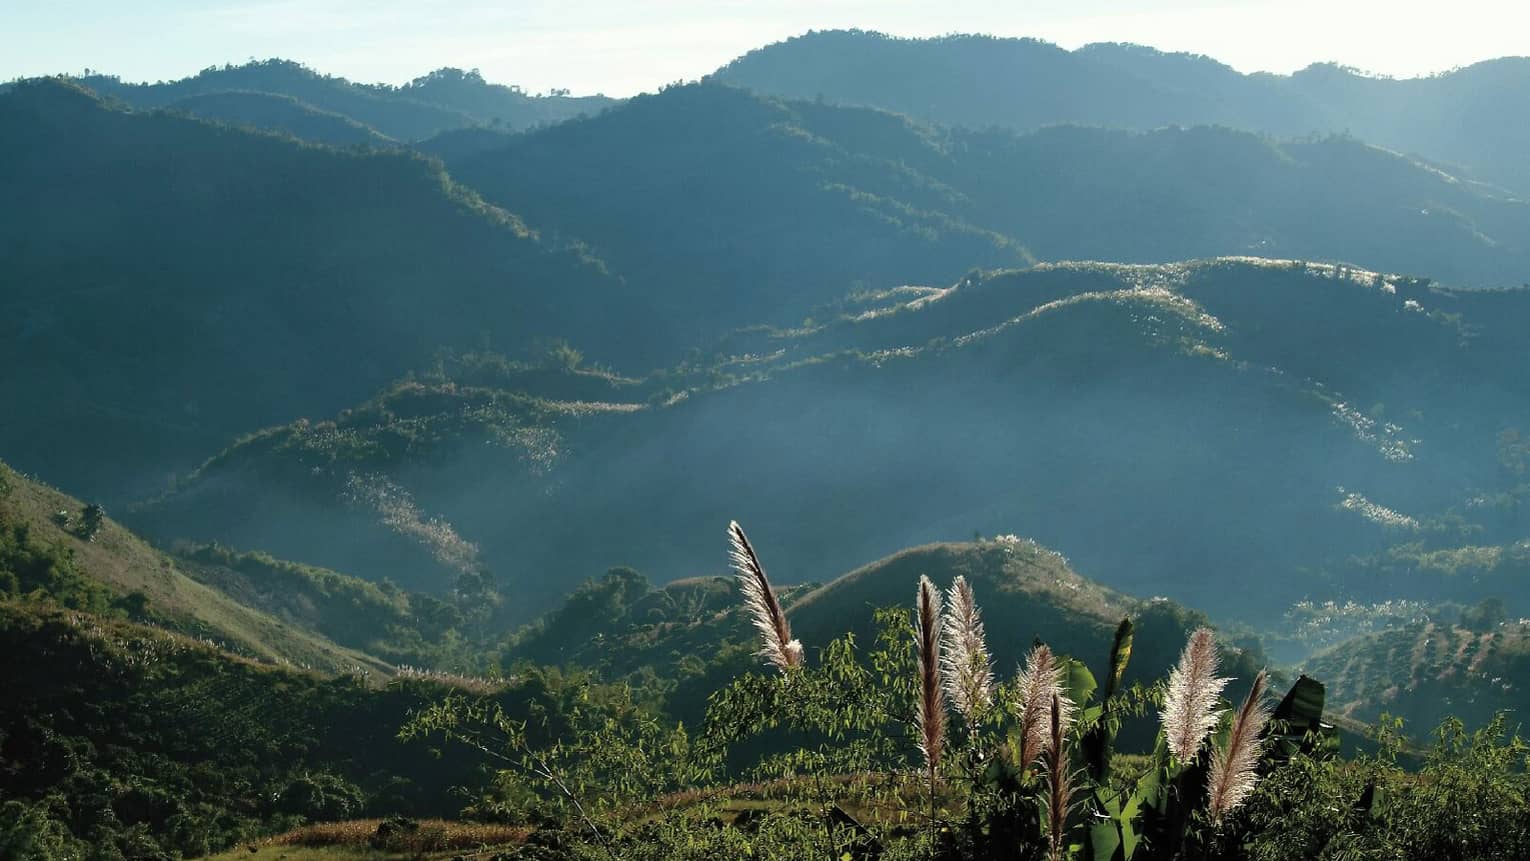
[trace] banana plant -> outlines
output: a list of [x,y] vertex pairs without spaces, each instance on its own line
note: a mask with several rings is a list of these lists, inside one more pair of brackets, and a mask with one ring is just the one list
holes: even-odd
[[[1216,677],[1216,657],[1210,631],[1197,631],[1169,680],[1162,722],[1148,770],[1130,786],[1112,786],[1109,763],[1116,725],[1109,721],[1112,689],[1099,706],[1101,719],[1086,733],[1083,743],[1091,787],[1080,857],[1089,861],[1165,861],[1197,856],[1196,827],[1217,820],[1251,792],[1258,775],[1297,755],[1331,755],[1338,745],[1331,726],[1323,722],[1324,686],[1307,676],[1300,677],[1272,713],[1263,711],[1264,674],[1257,677],[1249,697],[1220,732],[1213,730],[1222,712],[1216,708],[1225,679]],[[1124,657],[1130,654],[1130,629],[1123,624],[1112,647],[1112,677],[1124,670]]]

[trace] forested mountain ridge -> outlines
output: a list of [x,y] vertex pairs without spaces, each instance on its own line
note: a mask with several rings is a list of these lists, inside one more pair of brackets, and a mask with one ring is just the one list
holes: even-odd
[[513,215],[491,206],[449,178],[436,161],[399,151],[343,151],[171,115],[122,112],[67,83],[46,80],[21,84],[0,96],[0,178],[9,203],[0,214],[0,390],[7,404],[29,406],[0,412],[0,445],[10,462],[85,495],[114,502],[154,492],[241,433],[304,415],[325,415],[356,401],[444,348],[577,336],[619,354],[625,296],[595,260],[545,243]]
[[553,123],[585,113],[594,113],[613,102],[603,97],[533,96],[514,88],[487,82],[475,71],[444,68],[419,77],[400,87],[361,84],[321,73],[289,60],[272,59],[235,66],[210,67],[194,76],[175,81],[133,84],[105,74],[88,74],[78,79],[86,86],[138,108],[162,108],[192,97],[238,92],[254,92],[285,96],[319,110],[342,115],[397,141],[417,142],[452,129],[481,126],[518,130]]
[[1507,57],[1424,78],[1398,80],[1374,77],[1332,64],[1316,64],[1289,76],[1260,73],[1244,75],[1209,57],[1164,52],[1129,44],[1091,44],[1071,52],[1039,40],[957,35],[930,39],[903,39],[865,31],[820,31],[757,49],[718,69],[714,78],[778,96],[882,107],[925,120],[980,129],[995,125],[1026,131],[1061,122],[1134,129],[1215,124],[1287,138],[1344,132],[1367,142],[1435,160],[1476,179],[1530,195],[1530,132],[1512,118],[1530,111],[1530,57]]
[[[581,240],[630,283],[673,304],[676,319],[698,318],[720,324],[796,324],[810,307],[839,300],[853,284],[873,291],[902,283],[949,283],[969,269],[1016,265],[1033,260],[1160,262],[1238,254],[1353,263],[1372,270],[1420,273],[1457,286],[1518,286],[1530,272],[1530,202],[1464,182],[1427,164],[1345,137],[1283,142],[1225,128],[1161,129],[1142,133],[1098,128],[1052,127],[1025,134],[941,129],[878,110],[774,99],[709,82],[638,97],[599,116],[504,140],[497,148],[487,139],[445,154],[453,176],[544,230]],[[694,344],[701,332],[683,329],[681,339]]]
[[[506,375],[484,356],[443,365],[330,422],[275,428],[212,459],[186,486],[139,513],[146,527],[214,539],[424,587],[451,574],[435,540],[387,523],[356,487],[393,486],[417,520],[449,524],[530,611],[570,587],[559,574],[629,564],[662,581],[704,572],[714,554],[702,525],[731,513],[778,537],[778,574],[788,582],[817,579],[912,543],[1003,533],[1027,535],[1068,554],[1082,571],[1112,587],[1173,598],[1227,618],[1250,618],[1306,599],[1367,600],[1367,595],[1470,602],[1502,591],[1515,566],[1481,567],[1471,579],[1449,576],[1430,553],[1473,545],[1509,545],[1526,535],[1523,471],[1515,472],[1513,431],[1530,426],[1521,326],[1530,316],[1530,292],[1444,290],[1417,280],[1293,261],[1229,260],[1170,266],[1059,265],[969,278],[948,289],[903,290],[872,296],[822,325],[739,334],[722,359],[627,383],[608,376],[597,388]],[[1238,571],[1240,592],[1205,591],[1204,583]]]
[[[754,97],[733,88],[693,84],[635,98],[600,115],[509,139],[503,145],[447,161],[453,175],[499,205],[513,205],[541,229],[584,242],[632,286],[652,296],[661,311],[652,321],[656,340],[699,345],[733,328],[758,324],[795,325],[820,305],[835,302],[857,287],[880,288],[898,283],[953,279],[972,267],[1017,266],[1032,259],[1021,243],[964,219],[958,194],[921,171],[924,160],[940,157],[930,131],[878,112],[843,112],[816,126],[800,106]],[[835,132],[836,119],[852,137]]]

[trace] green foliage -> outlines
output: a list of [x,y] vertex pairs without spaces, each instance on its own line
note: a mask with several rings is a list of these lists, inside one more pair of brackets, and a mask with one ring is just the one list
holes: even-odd
[[[901,610],[878,611],[874,647],[862,656],[851,633],[829,643],[804,666],[778,673],[741,675],[712,695],[703,727],[693,743],[681,728],[668,735],[652,720],[623,720],[638,713],[627,697],[600,702],[580,694],[552,720],[528,721],[478,699],[455,697],[426,712],[405,730],[408,736],[435,733],[468,744],[502,763],[500,798],[514,798],[511,787],[524,787],[534,804],[548,805],[589,849],[616,854],[656,840],[676,858],[738,842],[743,813],[720,832],[702,825],[713,801],[725,802],[739,778],[785,793],[781,802],[749,815],[750,851],[772,853],[783,834],[796,834],[816,851],[895,853],[890,857],[999,859],[1041,857],[1048,837],[1049,780],[1044,773],[1045,755],[1034,763],[1019,761],[1015,739],[1026,732],[1013,685],[1002,685],[992,705],[976,716],[974,729],[954,728],[951,751],[923,790],[913,707],[915,666],[909,617]],[[1112,640],[1103,690],[1082,662],[1063,659],[1064,688],[1082,707],[1064,742],[1086,767],[1076,778],[1085,806],[1062,817],[1070,832],[1058,840],[1101,861],[1177,858],[1215,838],[1199,811],[1205,797],[1207,752],[1189,763],[1169,759],[1161,737],[1152,759],[1130,780],[1087,762],[1112,761],[1115,731],[1123,719],[1142,716],[1153,698],[1139,688],[1121,687],[1133,645],[1133,625],[1123,621]],[[1304,678],[1279,709],[1278,732],[1292,744],[1271,746],[1271,768],[1293,755],[1312,756],[1322,750],[1321,691]],[[586,592],[583,604],[620,595],[626,578],[615,576]],[[529,816],[525,800],[497,814]],[[633,813],[656,804],[658,820]],[[537,740],[531,728],[549,733]]]
[[1481,859],[1523,857],[1530,848],[1530,822],[1525,813],[1530,797],[1530,775],[1526,771],[1527,744],[1509,731],[1505,715],[1499,715],[1474,732],[1467,732],[1459,721],[1446,721],[1436,733],[1437,740],[1419,771],[1408,771],[1395,764],[1395,748],[1384,742],[1377,754],[1347,760],[1298,756],[1271,772],[1218,846],[1219,857],[1280,861],[1303,859]]
[[463,695],[452,697],[418,713],[400,732],[403,739],[435,737],[469,746],[490,757],[499,769],[493,792],[480,800],[473,813],[513,822],[562,818],[588,829],[590,839],[602,841],[601,822],[619,810],[693,784],[706,772],[693,753],[691,741],[682,726],[668,727],[658,717],[634,704],[627,686],[596,686],[584,677],[530,670],[518,685],[529,695],[508,708],[504,701]]
[[[0,855],[9,859],[35,843],[38,858],[65,857],[78,846],[117,847],[125,857],[156,857],[160,852],[197,855],[312,819],[391,814],[455,816],[462,804],[453,786],[481,791],[488,785],[476,764],[396,741],[397,726],[453,689],[442,684],[405,680],[377,688],[354,676],[333,678],[260,666],[185,637],[83,613],[0,601],[0,689],[0,806]],[[538,696],[533,687],[509,687],[495,692],[508,707]]]
[[400,665],[472,672],[480,671],[485,663],[482,651],[490,646],[485,635],[470,628],[470,615],[491,610],[498,596],[491,583],[476,591],[458,590],[444,600],[429,594],[407,592],[387,583],[380,584],[317,567],[280,560],[258,551],[240,552],[215,544],[178,547],[177,558],[188,564],[195,575],[249,605],[297,623],[335,642]]
[[[35,536],[32,525],[17,514],[6,501],[5,494],[0,494],[0,598],[26,597],[31,600],[45,599],[66,607],[94,612],[108,612],[112,605],[112,596],[108,587],[78,570],[71,550],[60,544],[45,544]],[[0,480],[8,480],[1,471]]]
[[97,503],[90,503],[83,508],[81,514],[81,523],[78,534],[86,541],[94,541],[104,523],[105,517],[104,507]]
[[275,806],[277,812],[311,821],[334,821],[355,818],[361,814],[365,806],[365,798],[360,788],[341,777],[323,772],[315,774],[304,774],[293,779],[277,796]]

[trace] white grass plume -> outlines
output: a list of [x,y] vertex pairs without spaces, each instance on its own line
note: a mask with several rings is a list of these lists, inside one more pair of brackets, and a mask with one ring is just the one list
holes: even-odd
[[1074,706],[1066,691],[1065,682],[1066,665],[1053,654],[1048,646],[1042,644],[1034,647],[1028,656],[1018,678],[1019,734],[1020,739],[1019,764],[1023,770],[1033,764],[1040,755],[1051,748],[1051,735],[1049,725],[1049,713],[1053,699],[1058,702],[1063,729],[1071,724]]
[[756,653],[783,673],[804,663],[803,648],[800,642],[792,638],[789,626],[779,601],[753,548],[736,520],[729,523],[730,559],[744,597],[745,605],[752,622],[760,634],[763,647]]
[[1049,861],[1061,861],[1067,846],[1066,837],[1067,821],[1072,805],[1072,775],[1069,770],[1069,758],[1065,739],[1067,720],[1063,697],[1054,694],[1050,702],[1048,728],[1050,752],[1048,763],[1048,825]]
[[1161,718],[1169,751],[1180,761],[1189,761],[1195,757],[1201,745],[1215,726],[1221,714],[1217,706],[1221,694],[1230,679],[1217,676],[1219,661],[1213,632],[1203,626],[1192,633],[1176,667],[1171,672]]
[[956,711],[961,714],[969,730],[975,729],[981,713],[991,704],[993,681],[991,658],[985,643],[983,626],[972,588],[963,576],[957,576],[948,592],[948,609],[944,624],[944,649],[941,666],[946,696]]
[[933,781],[943,751],[945,715],[945,699],[940,677],[941,647],[941,594],[927,576],[920,576],[916,598],[916,628],[918,671],[918,683],[916,720],[920,738],[920,748]]
[[1261,735],[1272,714],[1264,697],[1267,687],[1266,673],[1262,670],[1256,677],[1249,693],[1233,719],[1225,747],[1214,750],[1208,778],[1208,811],[1214,821],[1220,822],[1225,815],[1236,809],[1253,791],[1257,783],[1257,765],[1263,749]]

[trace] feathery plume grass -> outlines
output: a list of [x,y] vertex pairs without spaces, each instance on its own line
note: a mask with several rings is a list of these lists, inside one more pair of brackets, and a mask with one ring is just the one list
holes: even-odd
[[1071,806],[1073,788],[1068,767],[1069,760],[1065,742],[1066,721],[1064,703],[1065,698],[1054,693],[1050,705],[1049,735],[1050,747],[1048,777],[1049,788],[1048,821],[1049,861],[1060,861],[1066,848],[1066,825]]
[[1193,632],[1176,666],[1170,674],[1161,720],[1169,750],[1178,760],[1187,761],[1195,757],[1201,745],[1215,726],[1222,711],[1216,708],[1220,696],[1230,679],[1217,676],[1219,661],[1213,631],[1203,627]]
[[930,772],[932,784],[941,757],[944,739],[945,699],[940,677],[941,645],[941,594],[927,576],[921,576],[916,597],[916,624],[918,671],[917,727],[920,735],[920,748]]
[[961,714],[969,730],[976,728],[980,713],[991,704],[993,680],[991,660],[984,638],[984,629],[972,588],[963,576],[957,576],[948,592],[948,608],[944,625],[944,651],[941,664],[946,695],[957,712]]
[[728,528],[731,564],[735,570],[750,618],[761,637],[762,648],[756,653],[783,673],[804,663],[803,648],[800,642],[792,638],[789,626],[782,608],[759,560],[745,533],[736,521],[731,521]]
[[1022,769],[1029,767],[1043,753],[1051,748],[1051,737],[1048,724],[1048,713],[1053,699],[1057,700],[1064,729],[1071,721],[1074,705],[1067,695],[1065,685],[1066,665],[1057,659],[1048,646],[1042,644],[1034,647],[1028,656],[1018,678],[1019,732],[1020,740],[1019,763]]
[[1036,758],[1051,749],[1051,733],[1048,733],[1047,714],[1051,707],[1051,700],[1058,699],[1064,730],[1073,722],[1073,700],[1069,699],[1065,682],[1068,666],[1058,659],[1051,648],[1043,644],[1032,648],[1019,677],[1019,704],[1021,708],[1021,768],[1029,768]]
[[1253,791],[1257,782],[1256,770],[1262,749],[1261,735],[1272,714],[1264,698],[1267,686],[1266,672],[1262,671],[1255,677],[1253,686],[1233,719],[1225,748],[1214,750],[1208,778],[1208,810],[1213,820],[1220,822],[1224,816],[1237,808]]

